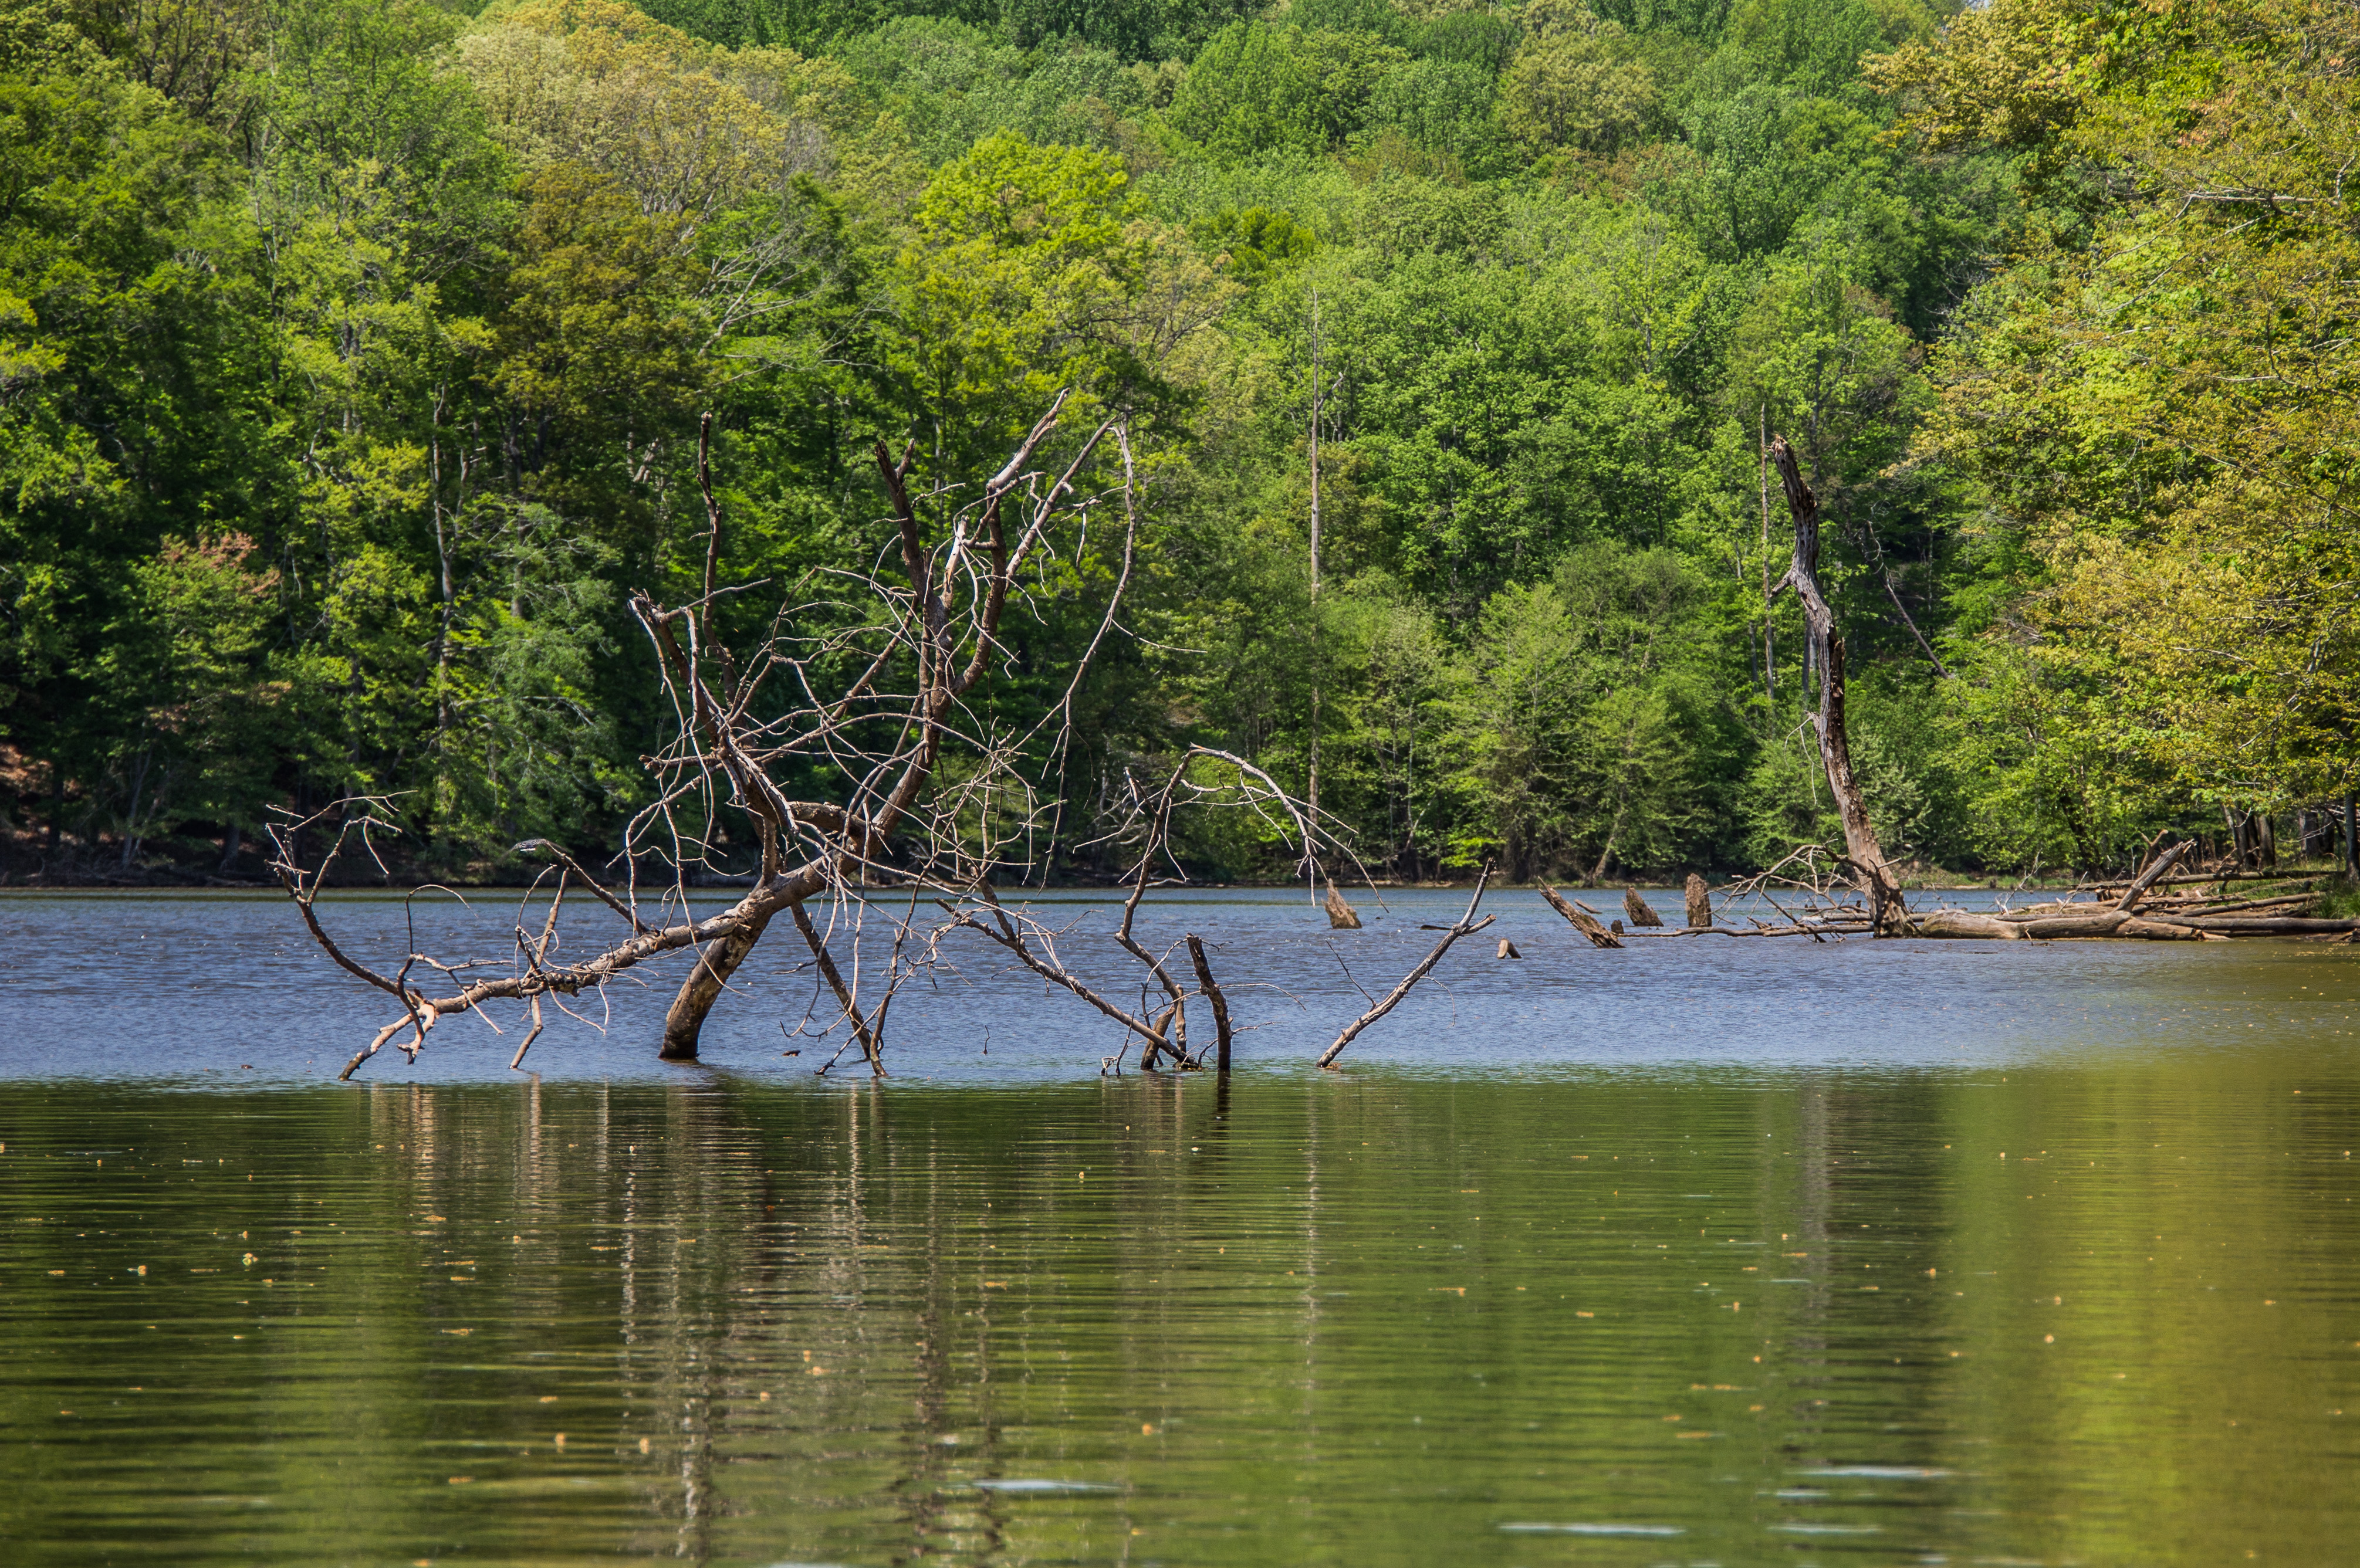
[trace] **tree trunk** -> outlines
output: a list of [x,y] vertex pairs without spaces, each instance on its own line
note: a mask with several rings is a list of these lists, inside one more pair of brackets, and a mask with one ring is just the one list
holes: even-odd
[[1623,900],[1625,910],[1634,927],[1660,927],[1663,923],[1661,920],[1641,896],[1635,888],[1626,888]]
[[1692,929],[1709,928],[1713,924],[1709,889],[1700,875],[1692,873],[1686,879],[1686,924]]
[[1782,435],[1771,441],[1771,457],[1779,473],[1795,525],[1794,560],[1779,587],[1792,587],[1804,606],[1810,664],[1819,674],[1819,704],[1813,717],[1825,771],[1839,808],[1852,870],[1870,900],[1872,922],[1879,935],[1907,935],[1909,920],[1898,883],[1883,854],[1852,768],[1846,724],[1845,646],[1818,583],[1819,503],[1802,479],[1793,452]]
[[759,940],[777,907],[774,903],[764,908],[719,941],[705,947],[668,1011],[660,1058],[668,1061],[697,1060],[702,1025],[733,975]]
[[1361,929],[1362,923],[1352,908],[1342,897],[1331,881],[1328,886],[1324,907],[1332,929]]
[[2360,882],[2360,796],[2348,791],[2344,797],[2343,809],[2344,833],[2344,871],[2347,877]]

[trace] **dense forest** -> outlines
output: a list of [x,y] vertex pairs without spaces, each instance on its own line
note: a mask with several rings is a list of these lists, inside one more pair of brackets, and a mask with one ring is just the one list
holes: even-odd
[[[1122,629],[1076,694],[1076,742],[1037,782],[1077,824],[1109,812],[1127,776],[1197,742],[1232,750],[1317,796],[1381,876],[1607,878],[1757,866],[1838,830],[1806,722],[1799,612],[1765,600],[1791,548],[1763,443],[1783,433],[1826,506],[1826,588],[1851,648],[1852,751],[1888,854],[1928,877],[2120,866],[2164,828],[2195,829],[2255,854],[2340,854],[2360,766],[2360,12],[2338,0],[0,0],[0,823],[14,879],[259,878],[262,825],[356,791],[392,798],[417,866],[453,878],[502,877],[530,837],[610,853],[672,715],[626,594],[685,592],[705,566],[698,430],[707,414],[730,614],[758,624],[888,543],[874,442],[915,441],[921,482],[988,473],[1063,387],[1075,411],[1129,419],[1145,514]],[[1118,567],[1113,530],[1034,592],[993,701],[1012,726],[1064,698],[1055,674],[1096,632]],[[1185,846],[1207,877],[1285,875],[1285,855],[1245,827],[1203,828]],[[1104,875],[1086,847],[1049,874]]]

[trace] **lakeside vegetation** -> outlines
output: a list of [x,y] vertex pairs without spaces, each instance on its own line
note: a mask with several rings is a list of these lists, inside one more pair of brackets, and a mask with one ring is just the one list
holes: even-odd
[[[1076,692],[1076,742],[1035,784],[1076,824],[1119,818],[1128,784],[1195,742],[1233,750],[1317,795],[1381,874],[1589,877],[1758,866],[1838,830],[1804,720],[1799,615],[1762,605],[1790,550],[1758,445],[1784,433],[1827,509],[1826,586],[1852,651],[1853,756],[1892,859],[1987,875],[2121,866],[2166,828],[2326,856],[2360,771],[2355,300],[2360,299],[2360,20],[2315,0],[1999,1],[1968,13],[1905,0],[1442,4],[782,4],[776,0],[526,0],[475,8],[363,0],[0,0],[0,798],[15,877],[259,876],[251,842],[274,808],[393,794],[419,867],[455,878],[501,875],[520,839],[611,853],[670,723],[628,592],[691,596],[704,561],[698,425],[709,411],[732,631],[867,615],[829,592],[891,539],[870,446],[916,441],[915,489],[989,471],[1062,386],[1072,419],[1127,414],[1147,501],[1124,626]],[[1033,583],[989,716],[1016,731],[1054,708],[1122,566],[1117,528]],[[1221,879],[1284,872],[1285,854],[1242,824],[1188,827],[1187,862]],[[1083,880],[1110,870],[1080,847],[1050,869]],[[1321,564],[1309,550],[1317,426]]]

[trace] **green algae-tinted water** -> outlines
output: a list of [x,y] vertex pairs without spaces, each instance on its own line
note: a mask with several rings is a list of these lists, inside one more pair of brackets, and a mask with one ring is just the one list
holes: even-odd
[[0,1087],[0,1540],[9,1564],[1083,1563],[1202,1564],[2328,1563],[2349,1561],[2360,1520],[2360,1099],[2343,1040],[2276,1034],[2249,1047],[1937,1068],[1524,1067],[1445,1075],[1265,1068],[1233,1079],[845,1084],[693,1072],[658,1082],[404,1083],[244,1089],[18,1077]]

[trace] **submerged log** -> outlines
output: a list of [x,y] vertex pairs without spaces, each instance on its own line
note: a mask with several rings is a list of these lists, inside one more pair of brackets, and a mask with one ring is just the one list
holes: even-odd
[[1709,889],[1700,875],[1691,872],[1685,882],[1686,924],[1692,929],[1709,928],[1713,924]]
[[1330,882],[1326,895],[1325,909],[1332,929],[1361,930],[1362,923],[1354,909],[1340,895],[1334,884]]
[[1509,939],[1503,937],[1498,942],[1497,958],[1502,960],[1515,959],[1520,961],[1523,956],[1520,952]]
[[1554,888],[1544,883],[1539,887],[1545,898],[1554,909],[1583,933],[1596,948],[1620,948],[1623,944],[1600,922],[1594,915],[1571,904]]
[[1634,927],[1659,927],[1664,923],[1635,888],[1626,888],[1623,900],[1625,911]]

